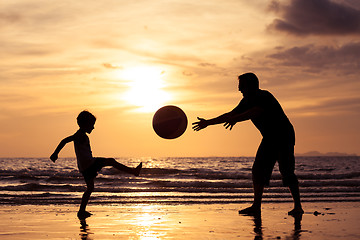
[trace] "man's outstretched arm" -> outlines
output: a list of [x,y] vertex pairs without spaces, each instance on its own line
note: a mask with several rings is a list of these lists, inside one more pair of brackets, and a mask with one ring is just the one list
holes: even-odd
[[198,118],[199,121],[197,122],[192,123],[193,127],[192,126],[193,130],[198,131],[205,128],[210,125],[214,125],[224,123],[230,119],[232,117],[233,113],[229,112],[224,114],[223,114],[217,117],[210,119]]
[[263,111],[263,109],[259,107],[254,107],[242,113],[236,114],[231,115],[227,120],[224,125],[227,130],[230,126],[230,129],[228,130],[232,130],[233,126],[238,122],[249,120],[253,118],[255,118],[261,115]]

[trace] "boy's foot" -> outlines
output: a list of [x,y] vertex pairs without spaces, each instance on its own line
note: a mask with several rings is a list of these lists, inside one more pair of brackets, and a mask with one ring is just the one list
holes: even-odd
[[300,215],[304,214],[304,210],[301,208],[295,208],[288,212],[288,215],[292,215],[292,216],[296,215]]
[[78,211],[77,215],[80,220],[85,219],[91,216],[92,214],[90,212],[84,211]]
[[239,209],[239,214],[247,215],[252,216],[257,216],[261,214],[261,209],[259,208],[255,208],[257,207],[250,206],[250,207],[240,210]]
[[134,170],[134,174],[135,176],[139,176],[140,172],[142,168],[142,161]]

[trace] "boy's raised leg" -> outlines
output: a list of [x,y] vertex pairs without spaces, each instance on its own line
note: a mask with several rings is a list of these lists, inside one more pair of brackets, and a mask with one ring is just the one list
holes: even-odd
[[142,168],[142,161],[134,170],[134,174],[135,176],[139,176],[140,174],[140,172]]
[[112,158],[108,158],[110,159],[106,159],[105,164],[107,166],[112,166],[117,169],[124,172],[137,176],[139,176],[140,172],[142,168],[142,163],[141,163],[135,168],[131,168],[124,165],[118,162],[114,159]]

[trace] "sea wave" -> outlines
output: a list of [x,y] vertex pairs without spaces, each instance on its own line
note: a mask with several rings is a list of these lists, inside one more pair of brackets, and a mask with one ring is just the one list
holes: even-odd
[[[229,170],[223,172],[199,169],[181,170],[176,169],[144,168],[141,173],[141,177],[152,178],[189,178],[213,180],[223,180],[232,179],[236,180],[247,179],[251,179],[251,171],[244,173],[237,173],[236,170],[229,171]],[[41,170],[32,169],[10,170],[0,170],[0,173],[2,180],[7,179],[22,179],[29,180],[34,179],[61,180],[78,179],[82,177],[78,170],[65,171]],[[360,171],[352,172],[346,173],[297,173],[298,178],[304,180],[315,180],[338,179],[355,179],[360,178]],[[101,170],[101,175],[105,180],[107,176],[112,176],[115,178],[128,178],[128,176],[121,173],[118,170],[111,168]],[[271,179],[281,179],[281,176],[279,172],[274,172]]]
[[[142,160],[144,167],[139,178],[122,173],[113,168],[104,168],[99,174],[95,182],[95,191],[92,195],[91,202],[100,204],[105,203],[149,203],[154,202],[170,204],[211,203],[232,203],[251,202],[253,196],[251,166],[254,159],[237,157],[229,158],[170,158],[122,159],[125,164],[135,166]],[[0,159],[0,204],[78,204],[85,189],[84,181],[76,166],[76,162],[73,158],[59,160],[56,164],[44,158],[19,158],[15,159]],[[360,170],[359,157],[339,157],[335,158],[317,157],[303,157],[297,159],[296,173],[299,179],[302,201],[360,201]],[[275,168],[271,179],[270,186],[264,193],[264,202],[277,202],[292,201],[288,189],[283,187],[279,170]]]

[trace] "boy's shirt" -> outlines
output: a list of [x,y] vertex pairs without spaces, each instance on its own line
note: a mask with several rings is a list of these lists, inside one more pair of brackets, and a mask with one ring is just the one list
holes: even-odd
[[88,136],[84,133],[77,131],[74,135],[74,147],[77,160],[77,164],[80,172],[84,171],[94,163],[94,158],[93,158],[89,140]]

